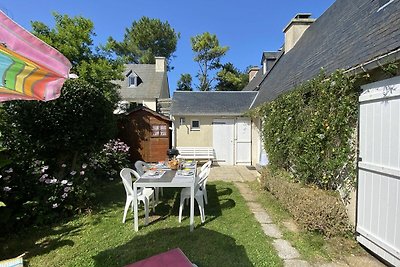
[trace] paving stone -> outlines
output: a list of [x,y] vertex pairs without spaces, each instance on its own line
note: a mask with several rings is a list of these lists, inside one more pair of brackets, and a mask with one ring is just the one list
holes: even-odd
[[298,228],[294,221],[290,220],[291,221],[284,221],[283,224],[289,231],[297,233],[298,232],[299,232]]
[[375,258],[371,256],[349,256],[351,257],[346,257],[347,264],[351,267],[365,266],[372,267],[382,267],[386,266],[386,265],[382,263]]
[[[317,267],[350,267],[344,262],[330,262],[326,263],[318,263],[313,266]],[[359,265],[360,267],[365,265]],[[368,267],[370,266],[366,265],[364,266],[368,266]]]
[[247,202],[247,204],[249,208],[252,212],[260,211],[264,211],[264,209],[263,207],[260,203],[256,202]]
[[284,260],[284,266],[287,267],[309,267],[311,266],[307,261],[301,260]]
[[261,224],[263,230],[266,235],[271,237],[274,238],[279,239],[277,238],[282,238],[282,234],[281,232],[275,224]]
[[247,193],[243,193],[241,194],[246,201],[251,202],[256,202],[257,200],[255,196],[253,195],[255,194]]
[[284,259],[285,260],[292,259],[296,259],[300,257],[299,252],[294,248],[291,245],[288,241],[281,239],[277,239],[273,241],[273,245],[277,251],[280,258]]
[[254,211],[253,213],[257,221],[261,224],[268,224],[272,223],[272,221],[269,215],[264,211]]

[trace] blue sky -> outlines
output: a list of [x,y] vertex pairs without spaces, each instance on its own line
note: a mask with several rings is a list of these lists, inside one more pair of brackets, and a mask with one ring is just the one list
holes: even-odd
[[38,0],[34,1],[20,0],[1,0],[0,9],[19,24],[29,30],[31,30],[30,21],[41,21],[50,26],[54,25],[52,11],[71,16],[79,15],[91,19],[94,23],[96,36],[94,44],[104,44],[110,35],[117,40],[122,40],[126,27],[130,27],[133,21],[145,16],[169,22],[174,29],[181,34],[172,64],[175,69],[168,74],[171,93],[175,90],[177,81],[182,73],[190,73],[194,79],[194,83],[198,83],[195,77],[199,67],[193,60],[193,54],[190,43],[190,37],[207,31],[217,35],[221,45],[229,46],[230,50],[221,62],[230,62],[243,71],[248,65],[259,65],[263,51],[273,51],[278,49],[282,46],[284,38],[282,30],[296,13],[303,12],[312,13],[312,17],[318,18],[335,0],[286,0],[274,1],[270,0],[256,1],[233,0],[229,1],[215,0],[190,1],[178,0],[151,0],[147,1],[125,0],[108,1],[104,0],[91,1],[51,0]]

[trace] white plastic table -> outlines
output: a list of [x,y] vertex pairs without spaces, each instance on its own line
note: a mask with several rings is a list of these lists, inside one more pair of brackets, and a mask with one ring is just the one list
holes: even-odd
[[144,187],[171,187],[186,188],[190,188],[191,195],[190,200],[190,231],[193,231],[194,227],[194,196],[195,178],[196,172],[194,171],[192,176],[175,176],[176,172],[175,170],[167,170],[162,176],[161,178],[141,178],[137,180],[133,183],[134,197],[133,203],[134,205],[134,227],[135,231],[138,231],[138,211],[137,192],[137,188]]

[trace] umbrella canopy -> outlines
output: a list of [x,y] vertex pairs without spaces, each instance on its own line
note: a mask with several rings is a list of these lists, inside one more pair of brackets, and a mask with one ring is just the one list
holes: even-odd
[[72,66],[68,59],[59,52],[36,37],[13,21],[0,10],[0,102],[10,100],[39,100],[46,101],[55,99],[60,96],[62,85],[69,76],[69,72]]

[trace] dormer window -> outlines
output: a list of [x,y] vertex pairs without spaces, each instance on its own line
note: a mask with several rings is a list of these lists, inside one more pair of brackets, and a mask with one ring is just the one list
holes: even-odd
[[140,78],[134,71],[130,70],[126,75],[127,79],[128,77],[127,83],[128,81],[128,87],[136,87],[141,83],[141,79]]
[[134,75],[128,77],[128,87],[137,87],[137,76],[132,76]]

